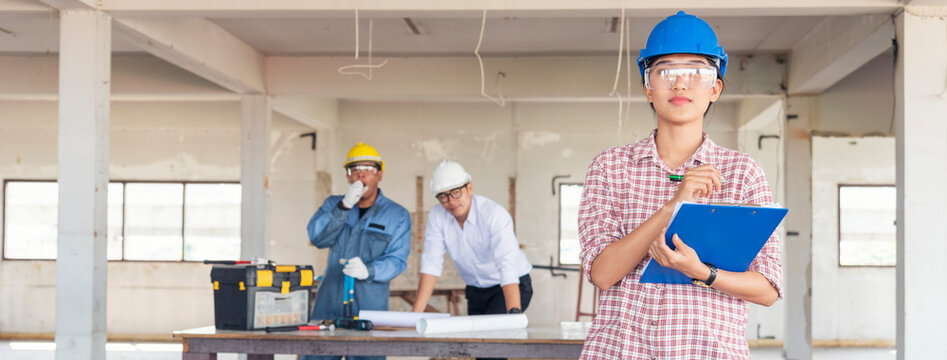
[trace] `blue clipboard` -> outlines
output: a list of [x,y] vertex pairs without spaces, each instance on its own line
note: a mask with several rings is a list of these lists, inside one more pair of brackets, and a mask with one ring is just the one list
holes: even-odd
[[[774,207],[699,204],[695,203],[679,203],[666,232],[665,240],[669,247],[674,249],[672,238],[675,233],[689,246],[696,251],[702,262],[710,262],[720,269],[735,272],[745,272],[787,213],[789,209]],[[690,284],[693,280],[679,271],[662,266],[652,259],[647,263],[639,282],[643,283]]]

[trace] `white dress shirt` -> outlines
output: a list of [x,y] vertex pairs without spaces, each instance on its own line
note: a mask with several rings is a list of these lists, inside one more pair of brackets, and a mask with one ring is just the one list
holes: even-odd
[[424,251],[421,261],[421,273],[437,276],[441,275],[445,250],[449,252],[461,277],[467,285],[486,288],[498,285],[518,284],[520,277],[528,274],[532,267],[525,254],[520,249],[514,233],[512,218],[506,209],[490,199],[474,194],[471,201],[471,208],[462,229],[454,217],[439,203],[430,211],[425,233]]

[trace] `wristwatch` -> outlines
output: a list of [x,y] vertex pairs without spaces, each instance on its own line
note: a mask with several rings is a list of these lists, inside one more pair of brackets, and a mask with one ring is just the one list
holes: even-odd
[[700,280],[691,278],[693,284],[705,287],[710,287],[715,280],[717,275],[717,267],[711,263],[707,262],[703,262],[710,270],[710,274],[707,280],[705,281]]
[[515,314],[522,313],[522,311],[520,308],[516,307],[515,307],[508,310],[508,314]]

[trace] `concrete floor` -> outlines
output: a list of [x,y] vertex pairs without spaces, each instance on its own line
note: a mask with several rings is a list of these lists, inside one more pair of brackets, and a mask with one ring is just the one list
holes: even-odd
[[[107,360],[181,360],[181,345],[173,343],[108,343],[107,348]],[[0,359],[9,360],[55,360],[54,343],[37,341],[0,341]],[[896,351],[892,348],[816,348],[812,359],[821,360],[887,360],[896,359]],[[775,348],[753,348],[751,352],[752,359],[767,360],[783,359],[781,349]],[[219,354],[218,360],[237,360],[237,356],[233,354]],[[295,355],[276,355],[275,360],[296,360]],[[388,357],[392,360],[425,359],[422,358]]]

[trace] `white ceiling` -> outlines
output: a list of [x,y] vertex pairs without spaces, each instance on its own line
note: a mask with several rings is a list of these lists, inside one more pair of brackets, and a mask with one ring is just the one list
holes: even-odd
[[[612,18],[488,18],[480,54],[510,56],[533,55],[609,54],[616,52],[619,44],[619,31],[612,32]],[[267,55],[352,55],[355,47],[355,16],[347,18],[299,19],[295,18],[269,19],[210,19],[228,31]],[[480,18],[422,18],[410,18],[420,31],[420,35],[413,34],[403,18],[383,18],[374,20],[373,51],[381,56],[466,55],[472,53],[477,43],[481,22]],[[707,19],[715,28],[728,51],[740,53],[771,52],[788,52],[822,17],[727,17]],[[649,31],[661,19],[657,18],[629,18],[630,44],[634,55],[644,46]],[[363,18],[359,20],[362,52],[368,48],[368,19]]]
[[[606,17],[488,17],[481,54],[503,56],[612,54],[618,51],[619,33],[611,31],[613,19]],[[355,49],[355,13],[345,17],[289,18],[213,18],[209,19],[264,54],[284,56],[303,55],[333,55],[352,56]],[[373,52],[378,56],[440,56],[471,55],[476,45],[481,23],[479,14],[464,13],[463,17],[410,17],[422,34],[414,35],[402,17],[387,17],[374,20]],[[745,54],[768,53],[788,53],[824,16],[748,16],[744,17],[704,17],[714,27],[728,52]],[[0,16],[0,54],[40,54],[57,52],[59,32],[58,16],[54,13],[41,16],[35,13],[27,16]],[[630,44],[633,56],[644,45],[648,32],[660,19],[656,17],[629,17]],[[116,30],[113,39],[113,51],[118,53],[141,52],[133,43]],[[367,53],[369,18],[362,16],[360,20],[360,46],[363,55]]]
[[[40,55],[48,53],[58,53],[59,45],[59,20],[58,15],[43,17],[32,16],[14,17],[0,17],[0,54],[11,55]],[[122,53],[143,52],[133,42],[127,39],[120,33],[113,31],[113,51]]]

